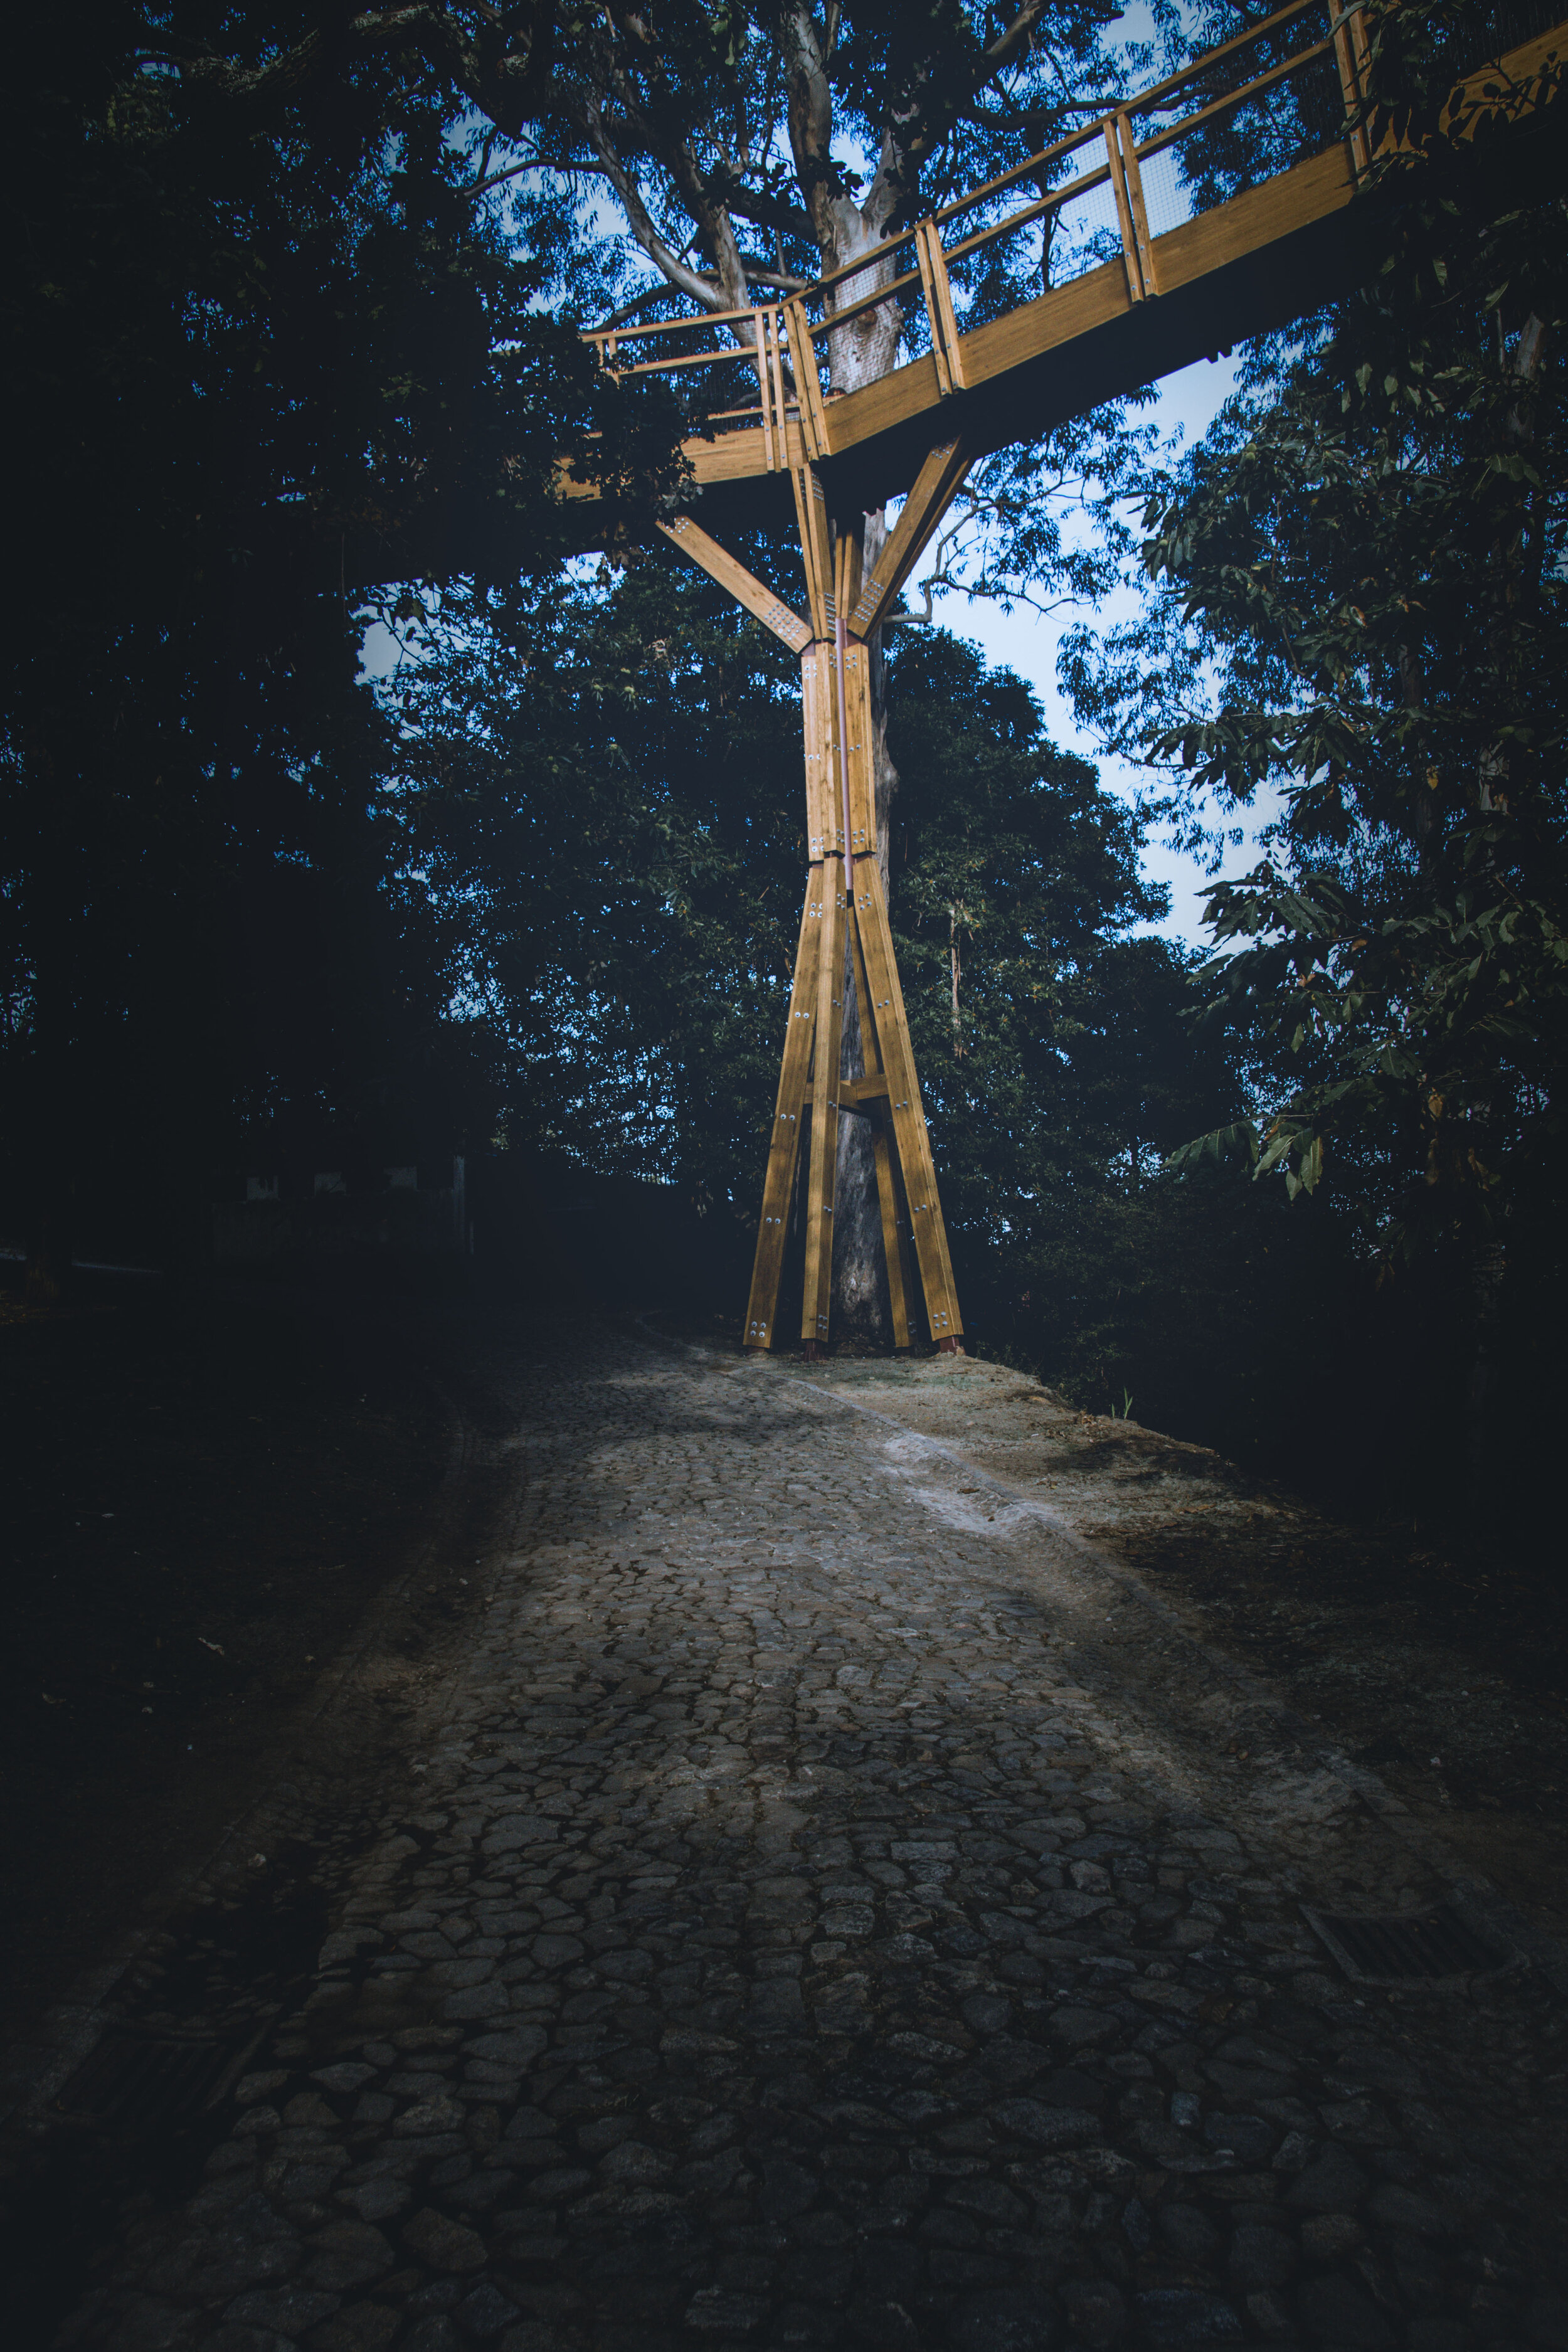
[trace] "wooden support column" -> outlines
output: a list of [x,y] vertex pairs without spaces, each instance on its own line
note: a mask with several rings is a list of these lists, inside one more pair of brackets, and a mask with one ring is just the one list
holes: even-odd
[[955,1343],[963,1330],[949,1248],[879,872],[874,858],[857,864],[855,880],[856,911],[872,998],[872,1008],[888,1081],[894,1136],[909,1202],[912,1236],[932,1339],[940,1345]]
[[901,1227],[888,1124],[879,1116],[873,1135],[873,1149],[895,1349],[906,1353],[911,1344],[905,1261],[907,1230]]
[[816,642],[802,656],[802,709],[804,738],[808,856],[813,862],[843,854],[842,804],[837,785],[837,711],[835,648],[831,643]]
[[813,635],[819,640],[831,639],[834,625],[834,560],[826,499],[820,481],[810,465],[792,466],[791,472],[806,584],[808,606]]
[[[908,1237],[906,1216],[900,1230],[900,1202],[895,1181],[894,1155],[890,1150],[886,1073],[858,922],[851,917],[852,961],[867,1074],[855,1091],[857,1108],[873,1119],[872,1145],[895,1349],[907,1352],[910,1342],[905,1258]],[[879,1080],[881,1089],[879,1100],[870,1090]]]
[[[809,879],[796,961],[745,1333],[748,1348],[777,1344],[779,1286],[803,1126],[806,1146],[802,1343],[814,1355],[830,1338],[837,1146],[841,1116],[869,1117],[895,1346],[910,1344],[910,1301],[905,1236],[912,1240],[930,1330],[938,1347],[956,1348],[963,1328],[876,855],[877,835],[868,646],[837,614],[885,612],[963,480],[968,460],[957,442],[931,453],[874,578],[862,583],[860,533],[830,534],[821,489],[810,467],[792,466],[815,637],[801,651]],[[840,1076],[847,971],[858,996],[867,1074],[847,1082]],[[751,608],[766,592],[711,542],[682,550],[722,578]]]
[[829,1331],[842,1039],[846,908],[841,859],[829,856],[821,865],[821,904],[815,988],[815,1024],[805,1226],[805,1262],[801,1328],[802,1340],[812,1348],[826,1343]]
[[784,1045],[747,1316],[746,1345],[772,1347],[791,1198],[795,1176],[815,1022],[817,950],[822,929],[823,865],[810,866],[795,966],[788,1024]]

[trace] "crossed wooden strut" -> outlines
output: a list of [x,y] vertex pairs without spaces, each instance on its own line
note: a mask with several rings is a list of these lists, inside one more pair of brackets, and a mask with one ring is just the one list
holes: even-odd
[[[746,1323],[745,1345],[762,1349],[776,1345],[778,1302],[791,1203],[804,1133],[806,1139],[805,1253],[800,1338],[809,1357],[825,1346],[829,1332],[838,1117],[847,1110],[870,1118],[895,1347],[910,1346],[910,1247],[932,1339],[941,1349],[957,1350],[963,1329],[878,858],[868,638],[886,616],[963,483],[972,458],[959,439],[931,450],[870,576],[863,578],[861,533],[830,527],[824,491],[803,449],[791,467],[811,619],[802,619],[688,517],[658,525],[673,544],[802,657],[808,871]],[[846,985],[856,989],[867,1075],[840,1076]]]

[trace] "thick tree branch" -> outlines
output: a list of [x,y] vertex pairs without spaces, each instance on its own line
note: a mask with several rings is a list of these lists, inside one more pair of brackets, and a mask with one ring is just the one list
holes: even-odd
[[636,239],[668,282],[707,310],[721,310],[744,306],[731,302],[723,288],[689,268],[658,232],[637,182],[608,137],[596,96],[577,100],[570,108],[572,120],[594,150],[604,173],[613,186]]
[[838,177],[831,158],[833,104],[825,56],[817,41],[816,25],[807,0],[788,0],[779,12],[779,37],[784,61],[788,129],[796,173],[814,235],[825,257],[837,253],[838,225],[833,216],[832,201]]

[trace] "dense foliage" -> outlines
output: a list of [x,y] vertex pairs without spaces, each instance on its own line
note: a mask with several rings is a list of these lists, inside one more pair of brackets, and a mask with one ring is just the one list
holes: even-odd
[[[704,581],[636,546],[638,504],[670,493],[679,417],[589,372],[574,324],[605,308],[784,291],[1068,121],[1146,65],[1078,3],[1057,8],[666,13],[651,47],[639,15],[467,10],[89,9],[68,61],[42,28],[23,36],[29,97],[3,167],[19,236],[4,301],[25,465],[7,620],[0,900],[6,1195],[43,1260],[61,1258],[84,1170],[132,1163],[193,1243],[217,1162],[331,1131],[374,1161],[486,1143],[662,1182],[705,1213],[731,1266],[752,1230],[798,909],[803,844],[795,666]],[[879,779],[889,809],[890,908],[970,1327],[1098,1404],[1291,1460],[1395,1457],[1406,1486],[1506,1442],[1552,1387],[1535,1325],[1563,1287],[1555,1150],[1564,1040],[1563,207],[1526,182],[1502,205],[1484,121],[1461,168],[1403,201],[1388,267],[1363,297],[1251,354],[1243,394],[1184,467],[1148,486],[1149,606],[1133,630],[1068,644],[1068,675],[1110,740],[1145,745],[1188,837],[1214,836],[1266,793],[1280,812],[1256,872],[1215,881],[1209,971],[1145,932],[1160,906],[1138,877],[1143,818],[1047,739],[1030,691],[936,628],[890,640]],[[1120,409],[989,460],[932,560],[937,579],[1048,608],[1111,577],[1148,436]],[[1471,34],[1390,17],[1378,38],[1379,103],[1419,132]],[[615,487],[628,530],[612,566],[571,565],[553,468],[563,452]],[[1024,240],[957,284],[970,320],[1069,266]],[[1202,157],[1212,194],[1270,165],[1231,128]],[[895,353],[899,320],[878,314],[830,362],[874,373]],[[360,674],[368,616],[407,656],[379,693]],[[792,595],[788,550],[757,541],[736,552]],[[1273,123],[1287,144],[1332,134],[1305,114]],[[604,236],[605,191],[633,236]],[[1157,11],[1171,63],[1185,37]]]
[[[1192,836],[1215,841],[1248,803],[1275,809],[1258,865],[1213,886],[1206,994],[1251,1069],[1255,1107],[1175,1156],[1189,1170],[1234,1152],[1294,1195],[1331,1192],[1352,1257],[1390,1273],[1384,1319],[1410,1347],[1390,1403],[1479,1473],[1552,1374],[1541,1317],[1563,1288],[1558,1158],[1568,1039],[1568,937],[1565,932],[1565,413],[1568,247],[1561,197],[1535,191],[1512,153],[1505,184],[1484,94],[1458,157],[1409,187],[1386,165],[1396,203],[1387,263],[1370,286],[1295,341],[1255,352],[1245,388],[1183,469],[1152,486],[1144,557],[1152,590],[1138,622],[1104,645],[1079,632],[1068,660],[1081,707],[1165,770],[1170,807]],[[1480,35],[1458,7],[1417,26],[1389,17],[1374,48],[1374,134],[1388,121],[1418,136]]]
[[[237,92],[139,63],[140,12],[106,7],[75,20],[69,49],[38,19],[17,36],[26,91],[2,166],[15,238],[3,305],[16,445],[5,661],[0,917],[8,1176],[26,1190],[33,1245],[65,1251],[71,1190],[84,1166],[110,1153],[200,1222],[207,1164],[245,1116],[414,1118],[412,1094],[449,1117],[439,956],[425,900],[395,884],[392,835],[376,812],[387,729],[358,678],[364,593],[380,583],[551,561],[553,469],[561,449],[656,484],[669,472],[670,432],[592,379],[577,338],[537,304],[567,257],[542,215],[531,250],[473,198],[474,173],[441,79],[373,56],[280,90]],[[260,58],[275,49],[285,17],[265,6],[226,12],[228,36]]]

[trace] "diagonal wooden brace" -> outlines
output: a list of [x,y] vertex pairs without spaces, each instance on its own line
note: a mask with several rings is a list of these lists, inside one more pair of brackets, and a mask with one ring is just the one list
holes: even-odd
[[951,1259],[888,915],[876,860],[870,857],[855,867],[855,916],[864,953],[879,1050],[887,1076],[893,1132],[910,1207],[911,1231],[932,1340],[952,1344],[963,1331]]
[[770,590],[689,517],[678,517],[672,523],[659,522],[658,528],[685,557],[721,584],[773,635],[799,654],[812,642],[813,631],[806,622],[783,603]]
[[881,624],[939,527],[968,473],[971,457],[961,438],[932,448],[906,499],[899,520],[878,559],[875,570],[864,582],[847,625],[854,635],[866,638]]
[[835,564],[825,492],[811,465],[800,464],[790,467],[813,633],[817,639],[831,638],[835,616]]
[[814,873],[820,877],[821,914],[815,983],[816,1016],[813,1046],[813,1087],[806,1187],[805,1261],[801,1333],[805,1342],[821,1344],[827,1339],[831,1306],[835,1194],[837,1180],[844,984],[846,908],[842,861],[829,856]]
[[774,1343],[777,1298],[799,1148],[816,1014],[818,951],[822,930],[823,866],[817,865],[809,873],[794,972],[791,1000],[746,1322],[745,1345],[767,1349]]

